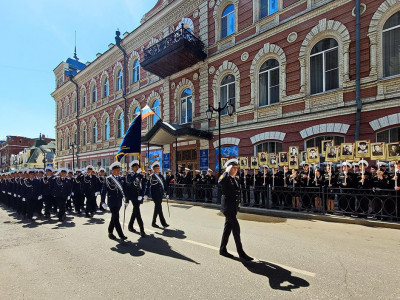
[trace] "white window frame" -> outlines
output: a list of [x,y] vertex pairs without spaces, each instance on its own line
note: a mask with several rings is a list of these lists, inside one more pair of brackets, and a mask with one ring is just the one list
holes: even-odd
[[104,120],[103,126],[104,134],[104,139],[105,141],[109,141],[110,139],[110,118],[108,117],[107,116]]
[[[270,58],[277,61],[278,62],[278,66],[274,68],[259,72],[258,77],[259,75],[258,82],[258,90],[259,88],[258,97],[258,105],[259,107],[263,107],[270,106],[271,104],[271,96],[270,92],[271,88],[277,86],[273,86],[271,87],[270,83],[271,79],[271,72],[276,70],[277,69],[278,69],[278,73],[279,79],[278,84],[279,94],[280,96],[280,66],[279,61],[273,58]],[[261,81],[259,76],[266,73],[268,73],[268,80],[267,84],[268,98],[267,104],[264,105],[260,105],[260,85]],[[278,102],[272,104],[277,104],[280,102],[280,98],[279,96]],[[269,59],[265,61],[261,66],[269,60],[271,59]]]
[[[385,60],[384,53],[384,33],[386,32],[400,28],[400,24],[393,27],[386,29],[382,30],[382,74],[384,78],[388,78],[398,76],[400,75],[400,71],[399,69],[399,73],[392,75],[386,75],[385,72],[385,63],[384,58]],[[386,21],[383,26],[387,23],[386,22],[395,14],[392,14]],[[396,11],[395,15],[397,13]]]
[[[133,63],[132,74],[132,83],[134,83],[139,82],[140,78],[140,65],[138,57]],[[135,82],[135,70],[137,73],[137,79]]]
[[[181,124],[188,124],[192,123],[193,119],[193,94],[192,90],[188,88],[191,92],[191,94],[185,97],[182,97],[182,95],[185,91],[186,89],[182,92],[180,100],[180,106],[181,108],[180,113],[181,119],[180,117]],[[192,110],[192,118],[189,122],[188,117],[188,106],[189,102],[188,101],[190,97],[192,99],[192,103],[190,104],[192,107],[191,112]],[[182,122],[182,109],[184,103],[186,108],[185,110],[185,114],[186,114],[185,118],[185,122]]]
[[[235,103],[236,97],[236,88],[235,83],[236,85],[235,75],[231,74],[226,74],[222,79],[221,83],[223,82],[226,77],[230,75],[234,78],[233,82],[228,83],[226,84],[220,85],[219,94],[221,100],[222,93],[222,89],[225,88],[227,89],[227,93],[226,91],[227,97],[227,104],[229,100],[234,100],[230,102],[232,103],[235,108],[236,111]],[[230,85],[234,85],[234,97],[229,97],[232,95],[229,95],[229,87]],[[221,111],[221,115],[227,115],[228,113],[226,108],[222,113]],[[225,104],[226,103],[221,103],[221,106],[224,106]]]
[[[221,31],[220,32],[221,39],[223,39],[230,36],[235,33],[236,33],[236,18],[237,16],[235,15],[236,11],[235,10],[235,6],[233,3],[229,3],[231,4],[226,5],[222,11],[220,21],[221,26],[220,27]],[[233,27],[234,25],[234,31],[231,33],[229,33],[229,16],[232,14],[234,14]],[[226,29],[227,35],[225,36],[223,36],[223,19],[226,18],[227,20],[226,25],[227,23],[227,31]],[[228,13],[227,15],[223,16],[225,10],[232,5],[233,7],[233,8],[232,12]]]

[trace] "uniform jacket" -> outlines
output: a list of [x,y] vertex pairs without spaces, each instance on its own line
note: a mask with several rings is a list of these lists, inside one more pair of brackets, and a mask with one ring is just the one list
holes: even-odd
[[219,179],[219,184],[222,190],[221,207],[221,212],[225,215],[236,215],[239,209],[240,203],[240,188],[239,181],[235,178],[231,176],[227,173],[222,174]]
[[[107,176],[102,186],[101,191],[102,198],[105,198],[106,195],[108,199],[108,206],[111,208],[120,208],[122,205],[122,201],[125,195],[124,194],[124,186],[126,185],[126,181],[124,177],[120,176],[108,175],[110,176]],[[112,177],[113,177],[119,182],[122,189],[122,193],[121,191],[115,183]]]
[[165,192],[165,181],[164,177],[160,174],[158,174],[158,178],[161,180],[162,184],[160,182],[157,178],[155,174],[152,174],[149,181],[150,188],[151,190],[151,194],[153,201],[161,201],[163,196]]

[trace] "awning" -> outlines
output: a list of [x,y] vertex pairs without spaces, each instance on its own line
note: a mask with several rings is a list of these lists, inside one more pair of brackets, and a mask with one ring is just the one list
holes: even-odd
[[154,146],[161,146],[175,143],[177,139],[198,140],[204,139],[205,140],[210,140],[214,137],[211,132],[200,130],[176,124],[172,124],[159,120],[142,139],[142,144],[148,144]]

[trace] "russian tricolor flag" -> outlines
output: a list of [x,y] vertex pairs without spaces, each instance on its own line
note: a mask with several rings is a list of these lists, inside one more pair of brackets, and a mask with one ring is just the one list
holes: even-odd
[[147,104],[142,110],[142,120],[143,120],[148,117],[152,115],[155,115],[155,113]]

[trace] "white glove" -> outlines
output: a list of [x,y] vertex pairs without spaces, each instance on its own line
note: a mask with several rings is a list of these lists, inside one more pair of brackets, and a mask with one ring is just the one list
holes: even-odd
[[38,200],[41,200],[42,199],[42,195],[41,194],[38,198]]
[[22,201],[25,202],[26,201],[25,198],[22,198]]
[[138,196],[138,201],[140,201],[144,198],[142,196]]
[[167,194],[166,199],[169,199],[169,195],[168,196]]
[[16,194],[14,192],[14,197],[16,197]]
[[18,194],[18,198],[21,198],[20,194],[19,196]]
[[5,191],[2,191],[2,193],[5,193]]
[[124,202],[125,207],[128,207],[129,203],[130,202]]
[[96,192],[95,195],[96,196],[100,195],[100,192]]
[[10,194],[12,193],[8,192],[9,195],[12,195]]
[[70,196],[69,197],[68,195],[67,200],[70,200]]
[[74,196],[74,192],[73,193],[72,191],[71,196]]
[[143,201],[147,201],[148,197],[146,194],[143,199],[145,200]]
[[107,209],[108,207],[109,206],[105,203],[102,204],[103,209]]

